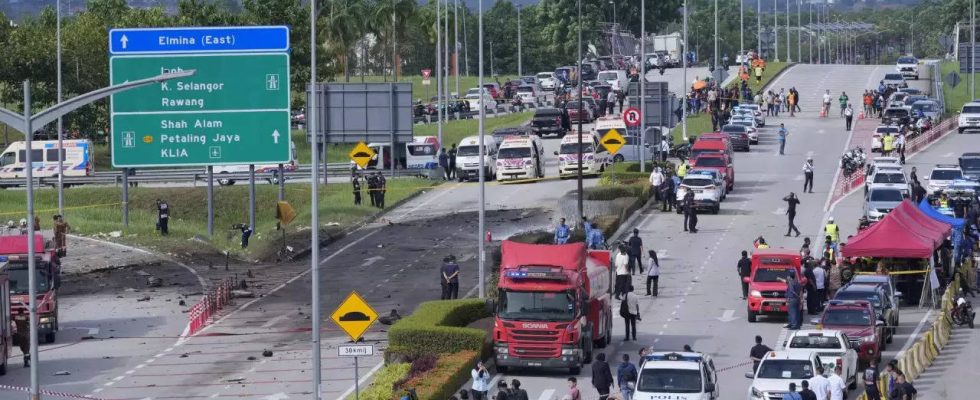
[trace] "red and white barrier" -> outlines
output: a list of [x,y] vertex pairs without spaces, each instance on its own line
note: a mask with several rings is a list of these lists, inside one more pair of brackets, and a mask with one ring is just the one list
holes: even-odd
[[[100,398],[84,395],[72,393],[52,391],[45,389],[39,389],[39,394],[49,396],[64,398],[90,400],[106,400]],[[5,385],[0,385],[0,390],[5,391],[16,391],[26,393],[30,393],[30,388],[17,386]]]
[[198,332],[205,327],[212,323],[214,315],[230,302],[233,281],[229,278],[219,282],[216,286],[207,291],[198,302],[188,311],[189,323],[187,331],[187,336],[191,336]]

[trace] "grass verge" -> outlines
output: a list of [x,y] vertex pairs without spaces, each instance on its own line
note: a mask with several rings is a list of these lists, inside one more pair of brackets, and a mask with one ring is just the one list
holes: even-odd
[[[970,94],[969,74],[960,74],[959,71],[960,66],[958,61],[949,61],[941,63],[941,75],[944,79],[943,88],[944,100],[946,107],[947,113],[951,114],[959,112],[964,104],[972,100]],[[956,87],[952,87],[944,78],[951,73],[955,73],[960,75],[960,81]]]
[[[207,200],[205,187],[176,188],[131,188],[129,203],[129,227],[122,226],[121,187],[81,187],[66,190],[66,218],[76,234],[88,236],[105,236],[114,231],[120,231],[122,235],[111,240],[179,256],[191,256],[226,251],[233,257],[249,260],[273,260],[282,242],[282,233],[275,230],[276,221],[277,185],[257,185],[256,190],[256,225],[248,250],[240,247],[240,231],[232,229],[233,224],[248,223],[248,185],[215,188],[215,235],[207,240]],[[380,210],[370,206],[369,200],[363,199],[366,205],[354,206],[352,193],[348,184],[331,184],[320,188],[320,222],[331,232],[351,227],[377,214]],[[287,184],[285,198],[297,212],[296,220],[286,228],[287,242],[294,247],[309,240],[311,210],[310,205],[311,190],[309,185]],[[390,179],[385,201],[389,206],[417,192],[431,187],[435,182],[419,179]],[[9,190],[0,197],[0,220],[18,220],[25,215],[26,192]],[[51,216],[57,212],[57,191],[48,189],[35,191],[36,208],[43,229],[51,229]],[[155,202],[157,198],[166,200],[171,208],[170,235],[165,237],[155,231],[156,214]]]

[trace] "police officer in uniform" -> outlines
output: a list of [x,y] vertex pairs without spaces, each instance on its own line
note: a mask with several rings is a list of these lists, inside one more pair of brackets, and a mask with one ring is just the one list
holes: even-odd
[[377,187],[378,198],[377,203],[378,201],[377,207],[383,209],[385,205],[386,182],[386,179],[381,172],[377,172],[377,183],[378,189]]
[[372,207],[377,207],[377,195],[376,197],[377,189],[376,191],[377,185],[377,180],[375,175],[367,175],[366,179],[368,190],[368,192]]
[[566,244],[570,237],[570,229],[566,223],[564,218],[561,218],[559,224],[556,228],[554,236],[554,244]]
[[352,181],[354,201],[354,205],[361,205],[361,185],[359,177],[355,172],[352,177]]
[[25,368],[30,367],[31,358],[30,353],[30,331],[28,319],[14,320],[12,323],[14,330],[13,343],[19,347],[23,355],[23,363]]

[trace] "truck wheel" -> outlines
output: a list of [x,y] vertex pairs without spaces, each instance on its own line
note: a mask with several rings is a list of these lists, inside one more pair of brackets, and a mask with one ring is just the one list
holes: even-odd
[[748,310],[747,315],[747,319],[749,323],[753,323],[757,322],[757,313],[754,312],[750,310]]
[[45,335],[45,342],[48,343],[54,343],[56,339],[56,332],[50,332]]
[[508,372],[509,368],[510,367],[504,366],[497,366],[496,368],[497,372],[501,373],[505,373]]
[[569,370],[570,374],[574,376],[580,374],[581,370],[581,367],[579,366],[575,367],[573,367],[569,368]]
[[583,341],[583,359],[582,364],[589,364],[592,362],[593,354],[593,342],[590,337],[589,339]]
[[719,214],[720,208],[720,206],[715,206],[712,210],[712,214],[716,215]]
[[855,390],[857,387],[857,383],[859,378],[859,374],[856,368],[853,378],[855,379],[847,386],[848,390]]

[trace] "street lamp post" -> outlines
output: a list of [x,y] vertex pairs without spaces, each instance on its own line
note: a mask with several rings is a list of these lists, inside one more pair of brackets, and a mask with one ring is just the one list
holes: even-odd
[[773,0],[774,6],[773,10],[774,12],[773,18],[774,22],[773,32],[774,36],[773,35],[774,58],[777,63],[779,60],[779,50],[778,43],[779,45],[778,32],[778,9],[777,0]]
[[[436,72],[437,94],[436,106],[437,112],[437,135],[440,146],[443,146],[443,122],[444,118],[442,93],[443,95],[442,80],[443,64],[442,59],[441,42],[442,38],[441,31],[441,4],[442,0],[436,0],[436,17],[435,22],[436,44],[435,52],[436,54]],[[394,165],[394,158],[392,158],[392,165]],[[482,84],[480,88],[482,94]],[[394,148],[394,144],[392,144],[392,149]]]
[[797,37],[798,51],[798,58],[801,63],[803,59],[802,54],[802,45],[801,47],[802,39],[801,37],[803,32],[801,21],[802,12],[801,7],[802,9],[802,0],[798,0],[797,17],[798,33]]
[[786,0],[786,53],[787,55],[786,60],[788,63],[793,61],[791,59],[790,30],[790,13],[789,15],[790,7],[790,1]]
[[739,0],[740,10],[740,39],[739,58],[743,58],[745,53],[744,50],[744,1]]
[[689,85],[690,85],[687,80],[687,67],[688,69],[687,55],[690,51],[688,45],[688,5],[687,0],[684,0],[683,7],[683,21],[682,25],[683,37],[683,45],[684,53],[682,61],[683,96],[682,107],[682,137],[685,141],[689,140],[687,132],[687,105],[688,107],[687,96]]
[[523,76],[522,69],[522,35],[521,28],[522,30],[521,21],[521,6],[519,5],[517,6],[518,26],[517,49],[518,51],[518,77]]
[[[88,104],[117,93],[143,86],[194,75],[196,71],[189,70],[164,74],[148,78],[102,88],[58,103],[51,107],[36,114],[32,112],[31,86],[29,81],[23,82],[24,104],[23,116],[0,107],[0,122],[5,124],[23,133],[25,137],[25,165],[32,165],[32,144],[35,127],[42,127],[56,120],[66,114]],[[29,297],[28,304],[29,311],[30,347],[29,353],[31,362],[30,369],[30,384],[29,393],[32,400],[39,399],[38,354],[38,336],[36,267],[34,237],[35,232],[34,185],[32,168],[25,168],[27,221],[27,252]]]
[[[582,146],[583,141],[582,122],[583,109],[582,94],[582,87],[583,83],[581,77],[582,49],[582,21],[581,0],[577,0],[578,16],[578,26],[577,59],[576,87],[578,103],[578,122],[577,126],[578,142],[578,165],[582,165],[583,161]],[[581,168],[577,168],[577,204],[578,218],[584,216],[583,197],[583,177]]]
[[[316,31],[316,1],[310,1],[310,50],[311,54],[310,69],[310,95],[307,102],[308,106],[306,115],[310,117],[307,129],[311,139],[311,176],[310,180],[311,192],[311,257],[310,261],[311,275],[311,301],[312,309],[311,322],[312,382],[313,400],[320,400],[322,372],[320,366],[321,355],[320,336],[321,317],[320,313],[319,244],[319,196],[318,192],[319,178],[319,141],[317,129],[318,112],[317,105],[317,73],[316,50],[318,46]],[[212,182],[212,173],[209,173],[209,182]],[[393,68],[393,77],[395,76],[395,68]],[[395,62],[393,53],[393,67]],[[323,173],[326,177],[326,168]],[[213,172],[211,167],[208,172]],[[209,195],[209,199],[214,197]]]
[[616,24],[617,21],[616,8],[614,1],[610,0],[608,4],[612,5],[613,13],[613,24]]
[[762,38],[761,15],[761,0],[757,0],[757,47],[756,51],[758,57],[762,58]]
[[[482,96],[481,98],[478,124],[479,152],[479,160],[480,166],[478,174],[480,185],[479,193],[480,209],[478,220],[478,226],[477,239],[479,243],[478,266],[478,295],[481,299],[486,297],[485,278],[485,239],[484,235],[485,231],[485,182],[486,178],[485,153],[485,127],[486,109],[483,105]],[[479,40],[478,61],[478,87],[482,89],[484,86],[484,67],[483,62],[484,56],[483,51],[484,47],[483,20],[483,0],[478,0],[478,36]]]
[[[639,106],[641,110],[641,125],[640,130],[641,134],[639,135],[641,144],[645,144],[646,117],[642,114],[646,111],[645,102],[645,82],[646,78],[645,61],[640,66],[639,89]],[[641,24],[640,47],[640,53],[641,61],[646,53],[645,44],[646,39],[645,20],[645,6],[646,0],[640,0],[641,10]],[[645,173],[645,166],[646,154],[644,146],[640,146],[642,156],[640,160],[640,171]],[[581,144],[579,150],[581,154]]]
[[453,47],[454,67],[455,85],[455,89],[457,96],[461,96],[460,88],[459,65],[460,60],[459,53],[460,42],[459,39],[459,35],[458,0],[454,0],[454,24]]
[[[60,116],[57,121],[58,159],[58,208],[60,216],[64,214],[64,157],[66,153],[63,143],[64,136],[63,129],[63,120]],[[56,33],[57,83],[57,103],[62,101],[62,69],[61,23],[61,0],[56,0],[56,6],[57,12]]]
[[[719,39],[718,30],[718,0],[714,0],[714,46],[713,63],[715,71],[719,68],[719,52],[718,43]],[[723,76],[719,72],[718,77]],[[716,82],[720,84],[722,82]]]

